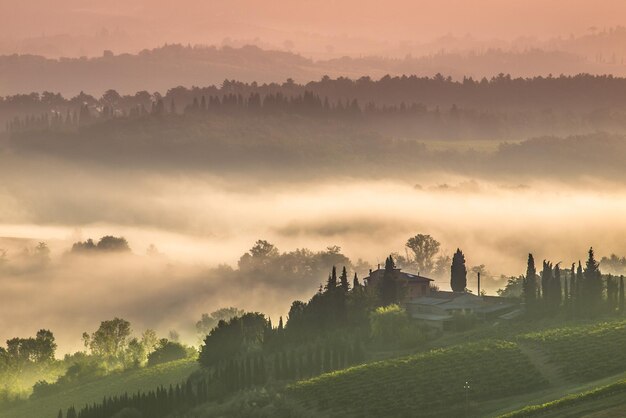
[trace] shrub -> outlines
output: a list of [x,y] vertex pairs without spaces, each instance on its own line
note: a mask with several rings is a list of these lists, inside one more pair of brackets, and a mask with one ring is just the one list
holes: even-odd
[[148,355],[148,366],[165,363],[181,359],[186,358],[188,354],[187,349],[182,344],[164,339],[162,339],[159,343],[158,347],[153,352]]

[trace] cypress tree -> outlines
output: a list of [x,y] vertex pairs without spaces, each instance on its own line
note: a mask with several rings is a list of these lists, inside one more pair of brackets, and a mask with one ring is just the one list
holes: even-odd
[[586,309],[586,299],[584,289],[584,275],[582,266],[580,260],[579,261],[576,272],[576,288],[577,312],[580,316]]
[[61,408],[58,413],[57,418],[63,418],[63,412]]
[[550,310],[551,306],[552,296],[552,287],[551,289],[553,278],[552,265],[549,261],[543,260],[543,266],[541,276],[542,301],[542,305],[545,311]]
[[331,275],[330,273],[325,289],[328,292],[330,292],[337,288],[337,276],[336,267],[334,266],[333,265]]
[[353,284],[353,289],[360,287],[360,283],[356,272],[354,273]]
[[560,269],[558,262],[554,269],[554,274],[552,286],[552,308],[554,311],[558,311],[562,303],[562,289]]
[[398,296],[398,292],[396,279],[395,274],[395,264],[391,255],[386,259],[384,273],[380,285],[380,291],[381,301],[384,306],[397,302]]
[[343,266],[342,272],[340,276],[340,285],[341,289],[345,292],[349,292],[349,285],[347,271],[345,266]]
[[527,312],[534,313],[536,309],[536,300],[537,296],[536,281],[536,269],[533,255],[529,252],[528,258],[526,275],[523,282],[524,301],[525,301]]
[[589,248],[588,257],[584,272],[584,283],[583,287],[588,306],[588,313],[594,315],[599,311],[602,300],[603,287],[602,284],[601,273],[599,269],[599,264],[595,259],[593,248]]
[[623,313],[624,313],[624,276],[619,276],[619,311]]
[[463,254],[459,248],[453,256],[451,267],[451,280],[450,284],[453,292],[462,292],[466,290],[467,284],[467,270],[465,264],[465,258]]

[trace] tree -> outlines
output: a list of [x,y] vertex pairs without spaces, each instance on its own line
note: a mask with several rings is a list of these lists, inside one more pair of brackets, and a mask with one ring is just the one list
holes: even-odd
[[36,357],[35,361],[40,362],[44,362],[54,360],[54,358],[57,346],[53,333],[50,330],[42,329],[37,332],[35,340],[35,347]]
[[89,347],[93,354],[100,356],[106,359],[118,358],[126,350],[127,340],[131,333],[130,322],[120,318],[115,318],[112,320],[103,321],[97,331],[92,334],[87,340]]
[[151,366],[186,358],[187,354],[187,351],[183,345],[177,342],[170,341],[167,339],[161,339],[155,350],[148,355],[148,366]]
[[207,313],[203,313],[200,320],[196,324],[196,329],[199,336],[203,340],[218,323],[220,320],[229,321],[231,318],[243,315],[245,312],[244,310],[234,307],[229,307],[225,308],[221,308],[208,314]]
[[603,285],[599,268],[599,264],[595,259],[593,248],[590,248],[588,254],[588,258],[586,262],[584,273],[584,283],[583,287],[585,296],[588,302],[588,313],[595,314],[599,312],[602,301]]
[[467,284],[467,278],[466,280],[467,270],[465,264],[465,258],[463,253],[458,248],[454,255],[452,260],[451,271],[451,280],[450,284],[453,292],[462,292],[466,290]]
[[533,255],[529,252],[528,258],[526,275],[523,281],[523,295],[526,308],[529,312],[533,312],[536,308],[536,269]]
[[354,273],[353,282],[353,289],[356,289],[361,286],[356,272]]
[[340,276],[340,287],[346,294],[349,290],[349,286],[348,277],[347,271],[345,265],[342,270],[342,272]]
[[624,313],[624,276],[619,276],[619,311],[623,313]]
[[101,238],[97,245],[97,249],[102,251],[119,252],[129,252],[130,248],[127,241],[124,237],[116,237],[108,235]]
[[327,283],[325,287],[326,292],[332,292],[335,288],[336,290],[338,282],[337,280],[337,276],[336,267],[334,266],[333,265],[331,273],[329,276]]
[[383,306],[389,305],[398,301],[398,285],[395,272],[395,264],[393,259],[391,255],[386,258],[384,274],[379,286],[380,286],[380,292],[381,302]]
[[435,261],[434,259],[440,248],[440,243],[429,235],[422,234],[418,234],[413,237],[409,238],[405,246],[413,252],[413,260],[419,273],[425,275],[429,275],[434,271]]

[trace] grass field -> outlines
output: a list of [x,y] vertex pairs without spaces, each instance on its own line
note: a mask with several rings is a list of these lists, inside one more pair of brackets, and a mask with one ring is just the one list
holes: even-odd
[[60,408],[64,410],[73,405],[79,408],[88,403],[101,402],[104,396],[148,390],[153,389],[160,385],[166,385],[179,383],[183,381],[194,371],[199,367],[197,361],[187,359],[160,365],[114,374],[89,382],[65,387],[57,393],[37,399],[27,400],[9,409],[0,411],[0,418],[56,418]]

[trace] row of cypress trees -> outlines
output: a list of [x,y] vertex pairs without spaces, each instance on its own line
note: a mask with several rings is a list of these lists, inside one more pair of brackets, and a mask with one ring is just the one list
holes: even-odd
[[529,315],[552,315],[563,312],[572,317],[592,317],[605,313],[624,312],[625,304],[624,276],[617,277],[610,275],[602,275],[592,247],[590,248],[584,268],[580,261],[572,264],[570,270],[562,270],[558,262],[555,266],[550,261],[543,260],[541,275],[537,274],[533,255],[529,254],[526,274],[523,280],[523,296],[527,311]]

